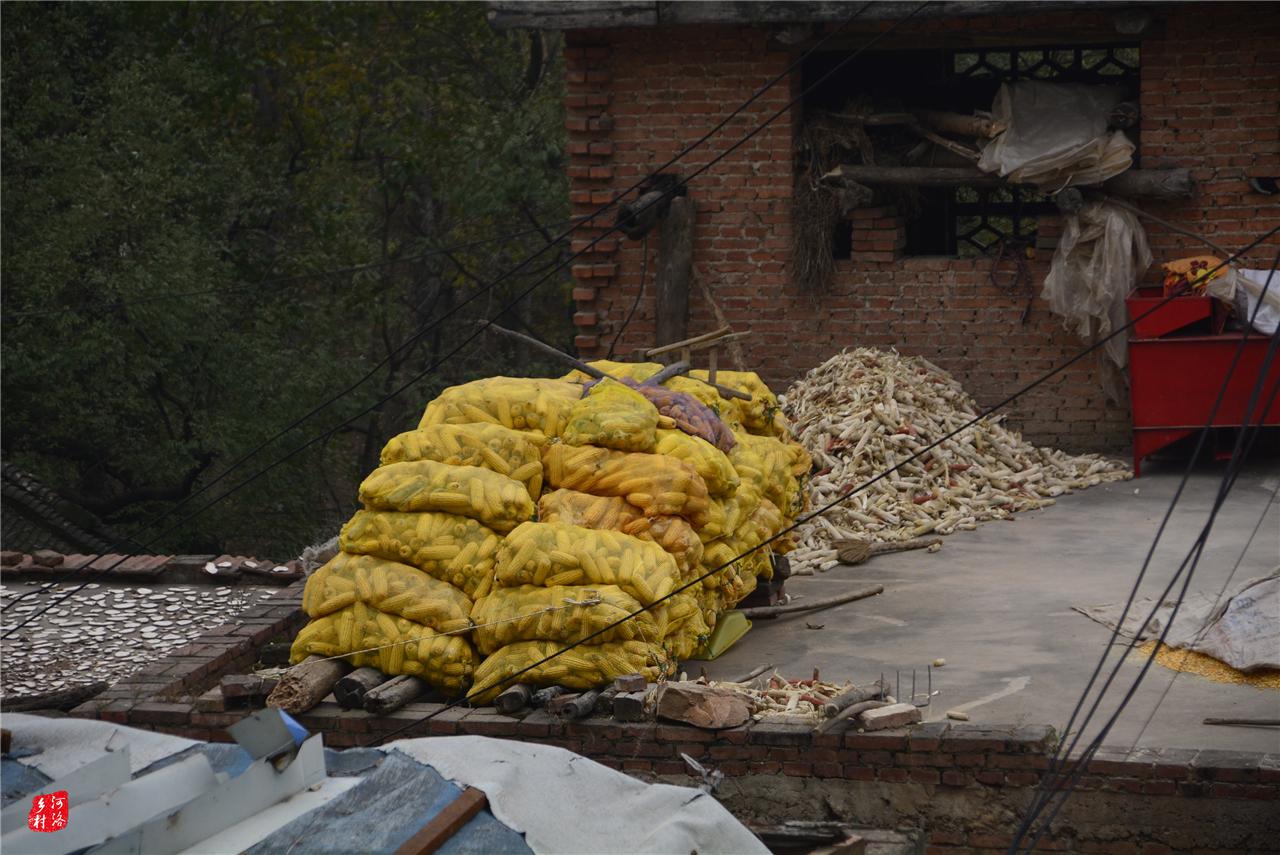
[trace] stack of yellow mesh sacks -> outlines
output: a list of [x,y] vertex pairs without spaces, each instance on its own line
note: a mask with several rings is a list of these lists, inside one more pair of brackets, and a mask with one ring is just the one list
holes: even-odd
[[[484,703],[516,677],[526,683],[587,688],[603,685],[621,674],[640,672],[654,679],[705,641],[719,614],[739,601],[772,572],[767,548],[726,564],[788,525],[801,505],[800,475],[809,468],[803,449],[789,441],[774,396],[754,374],[721,372],[719,380],[752,393],[752,403],[723,400],[706,384],[677,376],[666,388],[688,393],[719,414],[694,429],[727,450],[681,430],[645,396],[607,380],[584,392],[585,377],[574,374],[560,380],[492,378],[447,389],[428,406],[418,430],[394,438],[383,453],[383,464],[360,487],[364,509],[342,530],[342,554],[309,580],[304,606],[313,620],[294,643],[294,660],[313,654],[344,655],[355,664],[371,664],[390,674],[412,673],[453,694],[473,679],[472,696]],[[598,363],[614,375],[641,381],[661,366]],[[728,564],[704,581],[664,600],[668,594],[719,565]],[[557,654],[590,635],[588,643]]]
[[[479,659],[471,640],[473,604],[492,590],[502,536],[531,518],[542,486],[541,433],[516,430],[461,414],[476,399],[512,403],[510,389],[490,380],[487,387],[462,395],[451,389],[430,405],[419,429],[394,437],[382,452],[381,463],[359,486],[363,508],[344,526],[339,538],[340,554],[308,578],[302,607],[311,620],[296,637],[291,653],[295,662],[311,655],[342,656],[356,666],[373,666],[390,675],[408,674],[419,677],[447,694],[458,694],[471,685]],[[546,382],[558,388],[565,413],[579,392],[572,385]],[[526,404],[537,414],[539,393],[535,394]],[[544,412],[557,406],[553,403],[542,402]]]

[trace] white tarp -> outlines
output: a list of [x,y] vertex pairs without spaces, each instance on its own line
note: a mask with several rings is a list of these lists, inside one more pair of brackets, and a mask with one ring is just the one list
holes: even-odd
[[198,744],[192,740],[97,720],[74,718],[53,718],[8,712],[0,719],[13,735],[13,750],[26,749],[37,753],[19,758],[22,763],[38,770],[52,779],[64,777],[106,752],[128,746],[131,772],[136,773],[157,761]]
[[1020,81],[1002,85],[993,104],[993,118],[1007,129],[984,146],[978,165],[983,171],[996,173],[1015,183],[1031,183],[1051,192],[1070,186],[1098,184],[1130,168],[1135,145],[1120,131],[1109,131],[1107,116],[1110,109],[1124,100],[1123,91],[1114,87],[1041,81]]
[[1209,294],[1235,306],[1238,318],[1243,325],[1251,322],[1254,330],[1265,335],[1274,335],[1280,326],[1280,273],[1258,269],[1228,269],[1225,274],[1210,281],[1205,288]]
[[[1179,608],[1164,642],[1170,647],[1188,649],[1214,657],[1241,671],[1280,668],[1280,567],[1271,576],[1249,580],[1233,595],[1220,604],[1202,592],[1189,593]],[[1152,621],[1141,627],[1142,620],[1152,611],[1154,599],[1135,600],[1121,628],[1121,634],[1143,640],[1157,639],[1169,623],[1174,605],[1172,601],[1161,603]],[[1072,606],[1075,610],[1111,628],[1116,625],[1124,604],[1117,603],[1094,606]]]
[[524,833],[527,844],[536,853],[593,855],[600,852],[657,853],[710,855],[714,853],[769,853],[768,849],[713,797],[697,789],[642,782],[562,748],[474,736],[407,739],[385,745],[384,750],[399,750],[422,763],[432,766],[448,779],[485,791],[492,814],[507,826]]

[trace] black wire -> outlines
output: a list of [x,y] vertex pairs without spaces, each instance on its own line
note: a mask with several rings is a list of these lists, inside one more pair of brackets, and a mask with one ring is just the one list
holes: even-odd
[[[1064,736],[1041,783],[1041,790],[1024,820],[1020,823],[1014,844],[1010,848],[1010,852],[1016,852],[1018,845],[1029,831],[1031,826],[1054,796],[1054,790],[1047,784],[1059,771],[1062,759],[1068,757],[1078,744],[1093,717],[1124,662],[1124,658],[1136,644],[1136,637],[1121,654],[1116,664],[1097,695],[1085,719],[1068,746],[1066,737],[1104,665],[1119,634],[1119,630],[1131,607],[1163,533],[1185,487],[1214,421],[1250,335],[1252,323],[1261,307],[1272,282],[1276,266],[1280,264],[1280,254],[1277,254],[1252,317],[1244,320],[1240,341],[1206,421],[1205,427],[1158,529],[1122,612],[1089,681],[1081,695],[1064,732]],[[1157,604],[1162,603],[1194,552],[1196,556],[1187,579],[1188,584],[1206,540],[1217,511],[1225,497],[1224,489],[1229,493],[1228,479],[1234,484],[1233,465],[1229,466],[1219,490],[1219,497],[1203,530],[1201,536],[1193,545]],[[1238,439],[1231,463],[1238,467],[1236,457],[1248,428],[1252,412],[1272,358],[1280,335],[1279,331],[1273,337],[1250,399],[1249,408],[1243,420],[1245,427]],[[1127,703],[1146,672],[1145,667],[1135,681],[1134,685],[1103,730],[1086,751],[1090,757]],[[1031,843],[1032,847],[1047,826],[1050,819]],[[1080,771],[1084,765],[1078,757],[1075,768]],[[1175,614],[1182,601],[1181,596],[1175,606]],[[1147,618],[1148,622],[1154,614],[1154,609]],[[1063,803],[1069,794],[1069,789],[1063,797]],[[1169,629],[1167,625],[1161,641]],[[1248,447],[1252,448],[1253,438]],[[1183,595],[1186,589],[1184,584]]]
[[[804,516],[756,546],[725,562],[649,604],[578,640],[488,687],[486,693],[512,681],[564,653],[592,640],[693,586],[756,551],[784,537],[803,524],[822,515],[851,496],[861,492],[955,436],[961,433],[1073,365],[1184,293],[1185,286],[1170,294],[1147,310],[1084,349],[1066,361],[945,435],[858,486],[847,490],[825,505]],[[377,737],[377,741],[385,740],[467,701],[478,693],[473,693],[457,699],[424,717],[410,722],[384,735]],[[1277,226],[1223,262],[1219,269],[1280,231]]]
[[[1126,694],[1103,727],[1078,758],[1056,804],[1028,845],[1029,853],[1047,831],[1075,788],[1093,756],[1137,691],[1155,659],[1155,654],[1163,645],[1186,595],[1217,515],[1239,475],[1240,467],[1255,443],[1265,413],[1280,393],[1280,379],[1273,387],[1266,406],[1259,413],[1259,424],[1249,425],[1263,381],[1280,345],[1280,331],[1272,337],[1264,364],[1251,396],[1245,427],[1237,439],[1236,446],[1208,519],[1200,534],[1143,623],[1143,628],[1151,621],[1185,569],[1188,571],[1169,618],[1162,631],[1151,656],[1146,659]],[[1021,829],[1010,851],[1014,853],[1025,834]],[[1137,646],[1136,636],[1127,646],[1125,656]],[[1117,674],[1124,661],[1123,656],[1112,671],[1111,679]],[[1037,816],[1055,796],[1051,795],[1040,806]],[[1241,452],[1245,434],[1249,434],[1248,448]]]
[[648,234],[643,235],[642,250],[642,260],[640,274],[640,286],[635,300],[624,322],[615,336],[605,358],[610,361],[613,357],[616,348],[623,334],[633,319],[644,294],[647,280],[648,248]]
[[[518,271],[544,251],[545,247],[499,277],[487,287],[478,291],[428,327],[420,330],[389,354],[357,382],[295,421],[239,459],[212,481],[168,511],[147,527],[153,526],[221,480],[268,444],[279,438],[305,420],[361,385],[400,351],[409,346],[432,328]],[[934,0],[925,0],[909,14],[869,40],[747,134],[652,201],[636,210],[637,214],[670,198],[697,177],[746,143],[788,111],[807,94],[858,56],[931,4]],[[239,489],[252,483],[307,448],[329,437],[336,431],[395,397],[421,379],[488,329],[494,321],[489,319],[455,349],[407,383],[354,416],[291,451],[262,470],[245,479],[152,539],[152,543]],[[869,6],[868,1],[837,28],[824,36],[782,72],[769,81],[743,104],[704,135],[647,176],[640,179],[586,219],[595,219],[624,196],[647,182],[708,139],[797,67]],[[505,312],[575,259],[591,251],[594,246],[618,228],[615,223],[522,292],[498,314]],[[123,558],[97,571],[83,582],[43,608],[31,614],[0,638],[6,637],[123,562]],[[576,229],[576,225],[547,244],[556,245]]]

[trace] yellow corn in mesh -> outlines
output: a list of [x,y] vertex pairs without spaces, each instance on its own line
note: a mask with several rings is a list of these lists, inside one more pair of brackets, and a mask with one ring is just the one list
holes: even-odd
[[736,561],[732,560],[742,553],[723,541],[718,541],[707,545],[701,573],[707,573],[728,562],[732,562],[703,580],[704,589],[719,591],[722,596],[723,608],[730,608],[754,590],[759,576],[771,573],[768,548],[756,550]]
[[492,585],[493,571],[501,538],[491,529],[471,518],[447,513],[410,513],[360,510],[343,528],[339,537],[339,546],[344,552],[376,556],[414,566],[437,579],[459,589],[472,599],[485,594]]
[[375,469],[360,485],[359,497],[368,509],[411,512],[430,511],[458,514],[478,520],[496,531],[506,532],[534,515],[533,501],[522,483],[483,468],[471,466],[454,466],[429,460],[392,463]]
[[753,483],[745,481],[733,496],[720,499],[710,499],[707,522],[698,529],[698,535],[704,544],[731,535],[757,508],[761,500],[760,492]]
[[675,604],[670,607],[673,616],[669,619],[662,645],[673,660],[682,660],[690,658],[700,645],[706,641],[711,631],[703,617],[703,613],[696,598],[688,595],[679,595],[666,602]]
[[656,544],[623,534],[604,530],[596,530],[560,523],[531,523],[524,523],[510,533],[499,551],[496,579],[501,586],[617,585],[645,605],[651,604],[671,591],[680,579],[674,559]]
[[648,452],[654,449],[659,414],[655,406],[642,395],[625,385],[608,379],[592,385],[586,397],[577,402],[570,413],[568,422],[561,436],[563,442],[575,446],[591,445],[631,452]]
[[557,489],[542,496],[538,503],[538,520],[544,522],[557,522],[597,529],[622,530],[628,524],[643,518],[642,511],[619,496],[598,496],[567,489]]
[[540,447],[530,439],[531,434],[492,424],[442,424],[403,433],[391,439],[381,452],[381,464],[387,464],[404,461],[431,460],[446,464],[482,467],[523,483],[534,500],[541,494],[542,474]]
[[680,375],[668,379],[663,385],[671,390],[690,395],[712,410],[716,414],[722,418],[726,417],[728,400],[721,398],[716,390],[705,383]]
[[[751,432],[763,432],[772,429],[775,414],[779,409],[777,398],[756,372],[726,371],[718,371],[716,383],[746,392],[753,397],[749,402],[734,398],[725,400],[721,410],[727,418],[740,422]],[[696,380],[707,380],[710,374],[705,370],[691,370],[688,375]]]
[[470,681],[475,670],[476,656],[470,644],[460,636],[440,634],[425,626],[402,617],[388,615],[357,601],[350,606],[310,622],[300,631],[291,648],[291,661],[297,663],[309,656],[342,657],[356,667],[371,666],[389,675],[409,675],[419,677],[447,694],[458,694]]
[[1280,690],[1280,669],[1262,669],[1252,672],[1241,671],[1216,658],[1188,649],[1160,645],[1157,651],[1158,642],[1153,640],[1145,643],[1136,648],[1133,656],[1140,661],[1153,656],[1157,664],[1172,670],[1188,672],[1217,683],[1249,685],[1259,689]]
[[738,443],[730,453],[730,458],[742,478],[758,487],[763,497],[771,501],[789,517],[794,516],[802,506],[800,478],[794,470],[802,464],[796,450],[803,454],[804,467],[801,471],[807,470],[808,457],[799,446],[784,443],[774,438],[747,434],[738,434]]
[[724,453],[707,441],[679,430],[658,430],[655,453],[673,457],[691,465],[704,481],[710,496],[719,497],[732,495],[737,489],[741,480],[729,459]]
[[549,485],[556,488],[567,488],[597,495],[621,496],[648,515],[678,515],[688,520],[696,529],[705,524],[709,513],[707,488],[700,475],[688,464],[664,455],[628,453],[588,446],[577,447],[552,442],[543,451],[544,474]]
[[495,696],[514,682],[545,686],[558,685],[585,690],[604,686],[617,677],[632,673],[644,674],[650,682],[656,682],[667,662],[664,652],[657,646],[638,641],[617,642],[597,645],[585,644],[566,651],[566,645],[551,641],[524,641],[506,646],[486,658],[476,670],[471,697],[479,705],[490,704]]
[[[587,363],[592,367],[614,378],[625,378],[641,382],[656,374],[664,367],[657,363],[632,363],[616,362],[608,360],[597,360]],[[565,375],[560,379],[580,384],[593,383],[597,379],[575,369]]]
[[423,428],[438,424],[458,424],[487,423],[524,431],[536,431],[547,437],[559,436],[564,429],[570,412],[583,393],[581,385],[563,380],[524,378],[492,377],[448,388],[427,406],[419,426]]
[[679,516],[667,515],[643,516],[621,527],[624,533],[640,539],[654,542],[675,559],[676,565],[682,575],[686,576],[698,566],[703,554],[703,545],[697,533],[689,523]]
[[522,586],[513,588],[498,588],[475,604],[472,616],[477,627],[472,636],[480,653],[488,654],[514,642],[538,640],[558,641],[567,643],[581,640],[619,621],[619,625],[592,639],[593,644],[636,639],[655,640],[661,637],[653,614],[640,611],[641,607],[636,599],[616,586],[559,586],[551,587]]
[[470,614],[473,604],[462,591],[415,568],[371,556],[340,553],[309,577],[304,590],[303,609],[310,618],[323,617],[359,601],[387,614],[401,616],[440,632],[449,633],[467,630],[471,625]]

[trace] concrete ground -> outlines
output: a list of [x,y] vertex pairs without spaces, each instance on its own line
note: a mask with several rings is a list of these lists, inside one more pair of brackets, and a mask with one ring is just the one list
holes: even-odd
[[[705,667],[711,676],[729,678],[770,662],[788,677],[806,676],[817,666],[827,680],[863,683],[902,670],[904,696],[908,694],[911,668],[917,669],[918,691],[924,692],[925,665],[943,657],[947,665],[933,670],[934,697],[925,720],[943,719],[947,710],[962,706],[975,723],[1051,724],[1061,733],[1107,642],[1111,631],[1070,608],[1125,600],[1183,470],[1181,463],[1150,463],[1140,479],[1101,486],[1059,498],[1057,505],[947,537],[939,553],[910,552],[877,557],[859,567],[839,566],[821,575],[789,579],[787,593],[815,599],[878,583],[886,589],[877,597],[806,615],[760,621],[733,649]],[[1105,739],[1105,745],[1280,751],[1278,729],[1202,725],[1203,717],[1280,718],[1280,692],[1214,682],[1153,664],[1134,698]],[[1280,501],[1271,502],[1280,481],[1280,459],[1251,463],[1220,512],[1190,588],[1217,596],[1263,513],[1262,525],[1235,573],[1232,592],[1247,578],[1269,574],[1280,562]],[[1158,596],[1205,522],[1225,465],[1198,466],[1166,531],[1139,596]],[[1132,655],[1125,660],[1101,710],[1085,733],[1091,739],[1140,670],[1140,662]],[[1109,672],[1121,649],[1114,649],[1104,674]],[[1156,710],[1161,695],[1173,681],[1172,689]],[[693,675],[703,663],[689,663]]]

